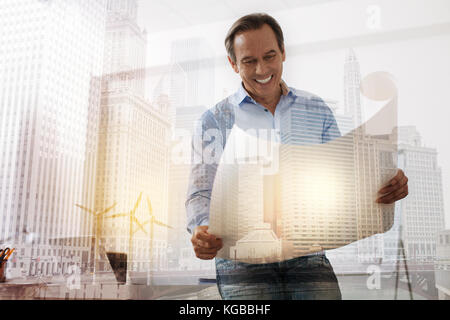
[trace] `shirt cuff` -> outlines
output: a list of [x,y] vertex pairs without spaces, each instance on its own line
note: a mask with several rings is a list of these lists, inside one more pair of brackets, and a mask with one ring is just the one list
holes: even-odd
[[197,226],[209,225],[209,214],[207,213],[203,213],[198,215],[195,218],[189,222],[187,226],[187,231],[191,234],[193,234],[194,231]]

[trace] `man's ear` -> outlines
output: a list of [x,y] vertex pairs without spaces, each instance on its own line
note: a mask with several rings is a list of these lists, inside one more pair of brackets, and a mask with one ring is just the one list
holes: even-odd
[[227,56],[229,62],[231,66],[237,74],[238,72],[239,74],[239,69],[237,65],[231,58],[232,57]]
[[282,57],[282,61],[285,62],[286,56],[284,47],[283,46]]

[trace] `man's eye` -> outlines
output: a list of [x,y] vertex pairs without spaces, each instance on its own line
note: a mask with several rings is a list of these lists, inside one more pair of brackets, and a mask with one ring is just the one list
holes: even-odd
[[274,58],[275,56],[276,55],[272,55],[270,56],[266,56],[265,58],[266,60],[270,60]]
[[255,62],[255,60],[247,60],[243,62],[245,63],[243,64],[251,64]]

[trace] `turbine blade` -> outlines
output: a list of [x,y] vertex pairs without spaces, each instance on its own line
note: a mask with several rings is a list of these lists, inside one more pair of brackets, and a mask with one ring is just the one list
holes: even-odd
[[117,204],[116,201],[113,205],[99,213],[97,214],[100,215],[104,214],[106,213],[114,208]]
[[142,191],[139,195],[139,196],[135,205],[132,211],[133,216],[135,212],[136,211],[139,204],[141,200],[142,196]]
[[88,212],[94,215],[95,215],[95,212],[92,210],[78,204],[76,204],[74,205],[82,209],[83,210]]
[[143,227],[139,222],[136,217],[133,216],[132,218],[133,220],[144,233],[146,234],[146,232]]
[[156,220],[154,220],[154,223],[159,225],[162,226],[173,229],[174,228],[161,222]]
[[142,226],[144,226],[152,221],[150,220],[145,221],[143,224],[142,222]]
[[148,208],[149,210],[150,216],[153,216],[153,212],[151,202],[148,196],[147,197]]
[[128,216],[128,214],[122,213],[118,214],[115,214],[110,216],[104,217],[107,218],[112,218],[123,217]]

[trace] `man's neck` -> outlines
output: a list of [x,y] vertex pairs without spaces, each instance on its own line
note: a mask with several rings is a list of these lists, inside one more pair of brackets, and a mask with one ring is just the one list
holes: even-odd
[[252,98],[258,103],[269,110],[273,114],[274,114],[276,107],[279,101],[282,94],[282,90],[280,85],[280,88],[274,96],[267,98],[262,98],[253,96],[249,91],[249,93]]

